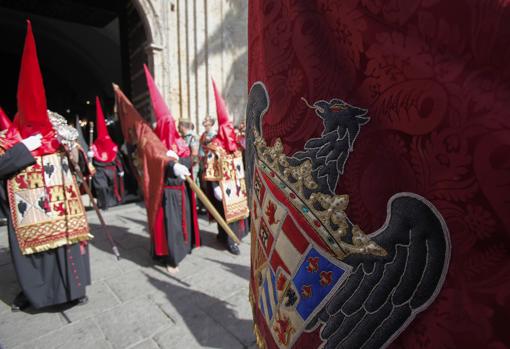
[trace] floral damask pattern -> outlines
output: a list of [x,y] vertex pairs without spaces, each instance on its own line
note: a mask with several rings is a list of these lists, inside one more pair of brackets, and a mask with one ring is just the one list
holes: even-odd
[[392,345],[393,348],[506,348],[510,341],[507,325],[510,319],[510,67],[510,3],[502,0],[329,0],[255,0],[250,2],[249,44],[249,82],[262,81],[267,85],[272,105],[264,118],[264,136],[269,143],[280,136],[289,155],[301,149],[308,138],[320,136],[323,127],[321,122],[301,100],[341,98],[351,103],[368,109],[371,120],[362,130],[336,190],[350,195],[349,217],[366,231],[373,231],[383,224],[387,200],[395,193],[405,191],[415,192],[431,201],[446,220],[452,240],[452,259],[444,287],[436,301],[411,324]]

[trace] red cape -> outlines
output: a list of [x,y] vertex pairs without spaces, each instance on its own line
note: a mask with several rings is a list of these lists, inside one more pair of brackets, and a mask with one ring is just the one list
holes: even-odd
[[[167,149],[123,93],[117,85],[114,85],[117,109],[124,138],[127,145],[135,147],[134,153],[132,154],[133,162],[136,168],[135,175],[139,185],[143,191],[145,204],[147,211],[150,232],[154,245],[156,255],[168,255],[168,245],[166,236],[162,222],[162,197],[164,182],[165,169],[169,159],[166,155]],[[199,244],[199,239],[198,230],[196,230],[196,234],[197,247]],[[196,215],[194,220],[196,225]]]

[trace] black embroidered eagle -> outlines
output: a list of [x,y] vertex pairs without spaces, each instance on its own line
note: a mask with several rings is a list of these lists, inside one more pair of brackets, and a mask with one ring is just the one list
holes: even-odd
[[312,138],[305,143],[303,151],[296,152],[290,160],[292,165],[297,165],[308,159],[312,160],[313,173],[318,183],[323,182],[323,187],[327,187],[330,194],[334,193],[338,182],[339,176],[344,173],[344,168],[350,153],[353,149],[354,143],[360,132],[361,127],[371,120],[367,117],[367,110],[352,106],[340,99],[333,99],[329,101],[322,100],[318,101],[311,105],[303,98],[306,104],[311,108],[315,109],[315,113],[323,120],[324,129],[320,138]]
[[[450,241],[447,227],[441,215],[431,203],[421,196],[411,193],[397,193],[387,203],[387,217],[384,226],[368,236],[388,253],[383,256],[364,254],[351,254],[342,260],[352,267],[352,272],[326,304],[306,326],[311,331],[319,326],[321,339],[325,341],[324,348],[383,348],[388,346],[409,324],[415,317],[432,303],[440,291],[447,273],[450,256]],[[366,110],[352,106],[339,99],[315,102],[312,106],[325,125],[321,138],[308,140],[303,150],[286,159],[298,164],[307,157],[312,161],[314,178],[319,185],[318,192],[334,194],[337,182],[343,172],[346,161],[361,127],[369,121]],[[254,129],[262,136],[262,120],[269,107],[269,96],[263,83],[257,82],[252,86],[249,96],[247,110],[247,141],[246,176],[248,187],[252,188],[253,171],[256,161]]]

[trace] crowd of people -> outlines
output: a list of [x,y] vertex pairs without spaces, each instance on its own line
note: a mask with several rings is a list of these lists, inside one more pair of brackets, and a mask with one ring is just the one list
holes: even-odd
[[[242,132],[235,131],[224,101],[213,82],[217,107],[218,132],[213,131],[217,120],[209,115],[203,121],[205,132],[198,138],[193,121],[182,119],[177,124],[152,78],[148,68],[144,66],[149,91],[156,123],[153,128],[143,119],[118,87],[114,87],[118,110],[118,117],[123,130],[124,144],[116,144],[110,135],[99,97],[96,97],[95,140],[88,147],[78,118],[75,127],[68,125],[64,117],[47,109],[44,85],[31,26],[28,20],[26,39],[22,56],[18,92],[18,110],[13,122],[0,109],[0,197],[1,209],[7,221],[10,250],[21,290],[12,303],[12,311],[20,311],[30,306],[36,309],[63,303],[82,304],[87,303],[86,286],[91,284],[88,242],[91,238],[81,194],[90,190],[97,207],[104,210],[125,202],[125,186],[130,176],[135,178],[146,204],[151,240],[152,257],[165,265],[169,273],[177,273],[179,263],[196,247],[200,246],[200,233],[198,223],[198,213],[217,212],[210,216],[220,220],[218,238],[232,254],[240,254],[237,243],[247,232],[248,208],[242,156],[244,145]],[[206,193],[205,204],[196,199],[197,190],[201,194]],[[134,121],[136,127],[127,127]]]

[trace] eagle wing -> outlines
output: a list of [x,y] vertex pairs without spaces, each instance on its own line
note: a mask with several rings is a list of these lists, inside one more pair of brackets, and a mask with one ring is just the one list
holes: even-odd
[[450,244],[448,232],[445,223],[432,205],[423,198],[411,193],[400,193],[391,198],[388,204],[388,213],[385,225],[370,237],[389,253],[384,257],[374,257],[363,255],[352,255],[344,261],[353,267],[352,273],[331,300],[309,325],[308,330],[322,324],[321,336],[326,342],[325,348],[383,348],[399,335],[412,320],[434,300],[442,286],[448,266],[450,254]]

